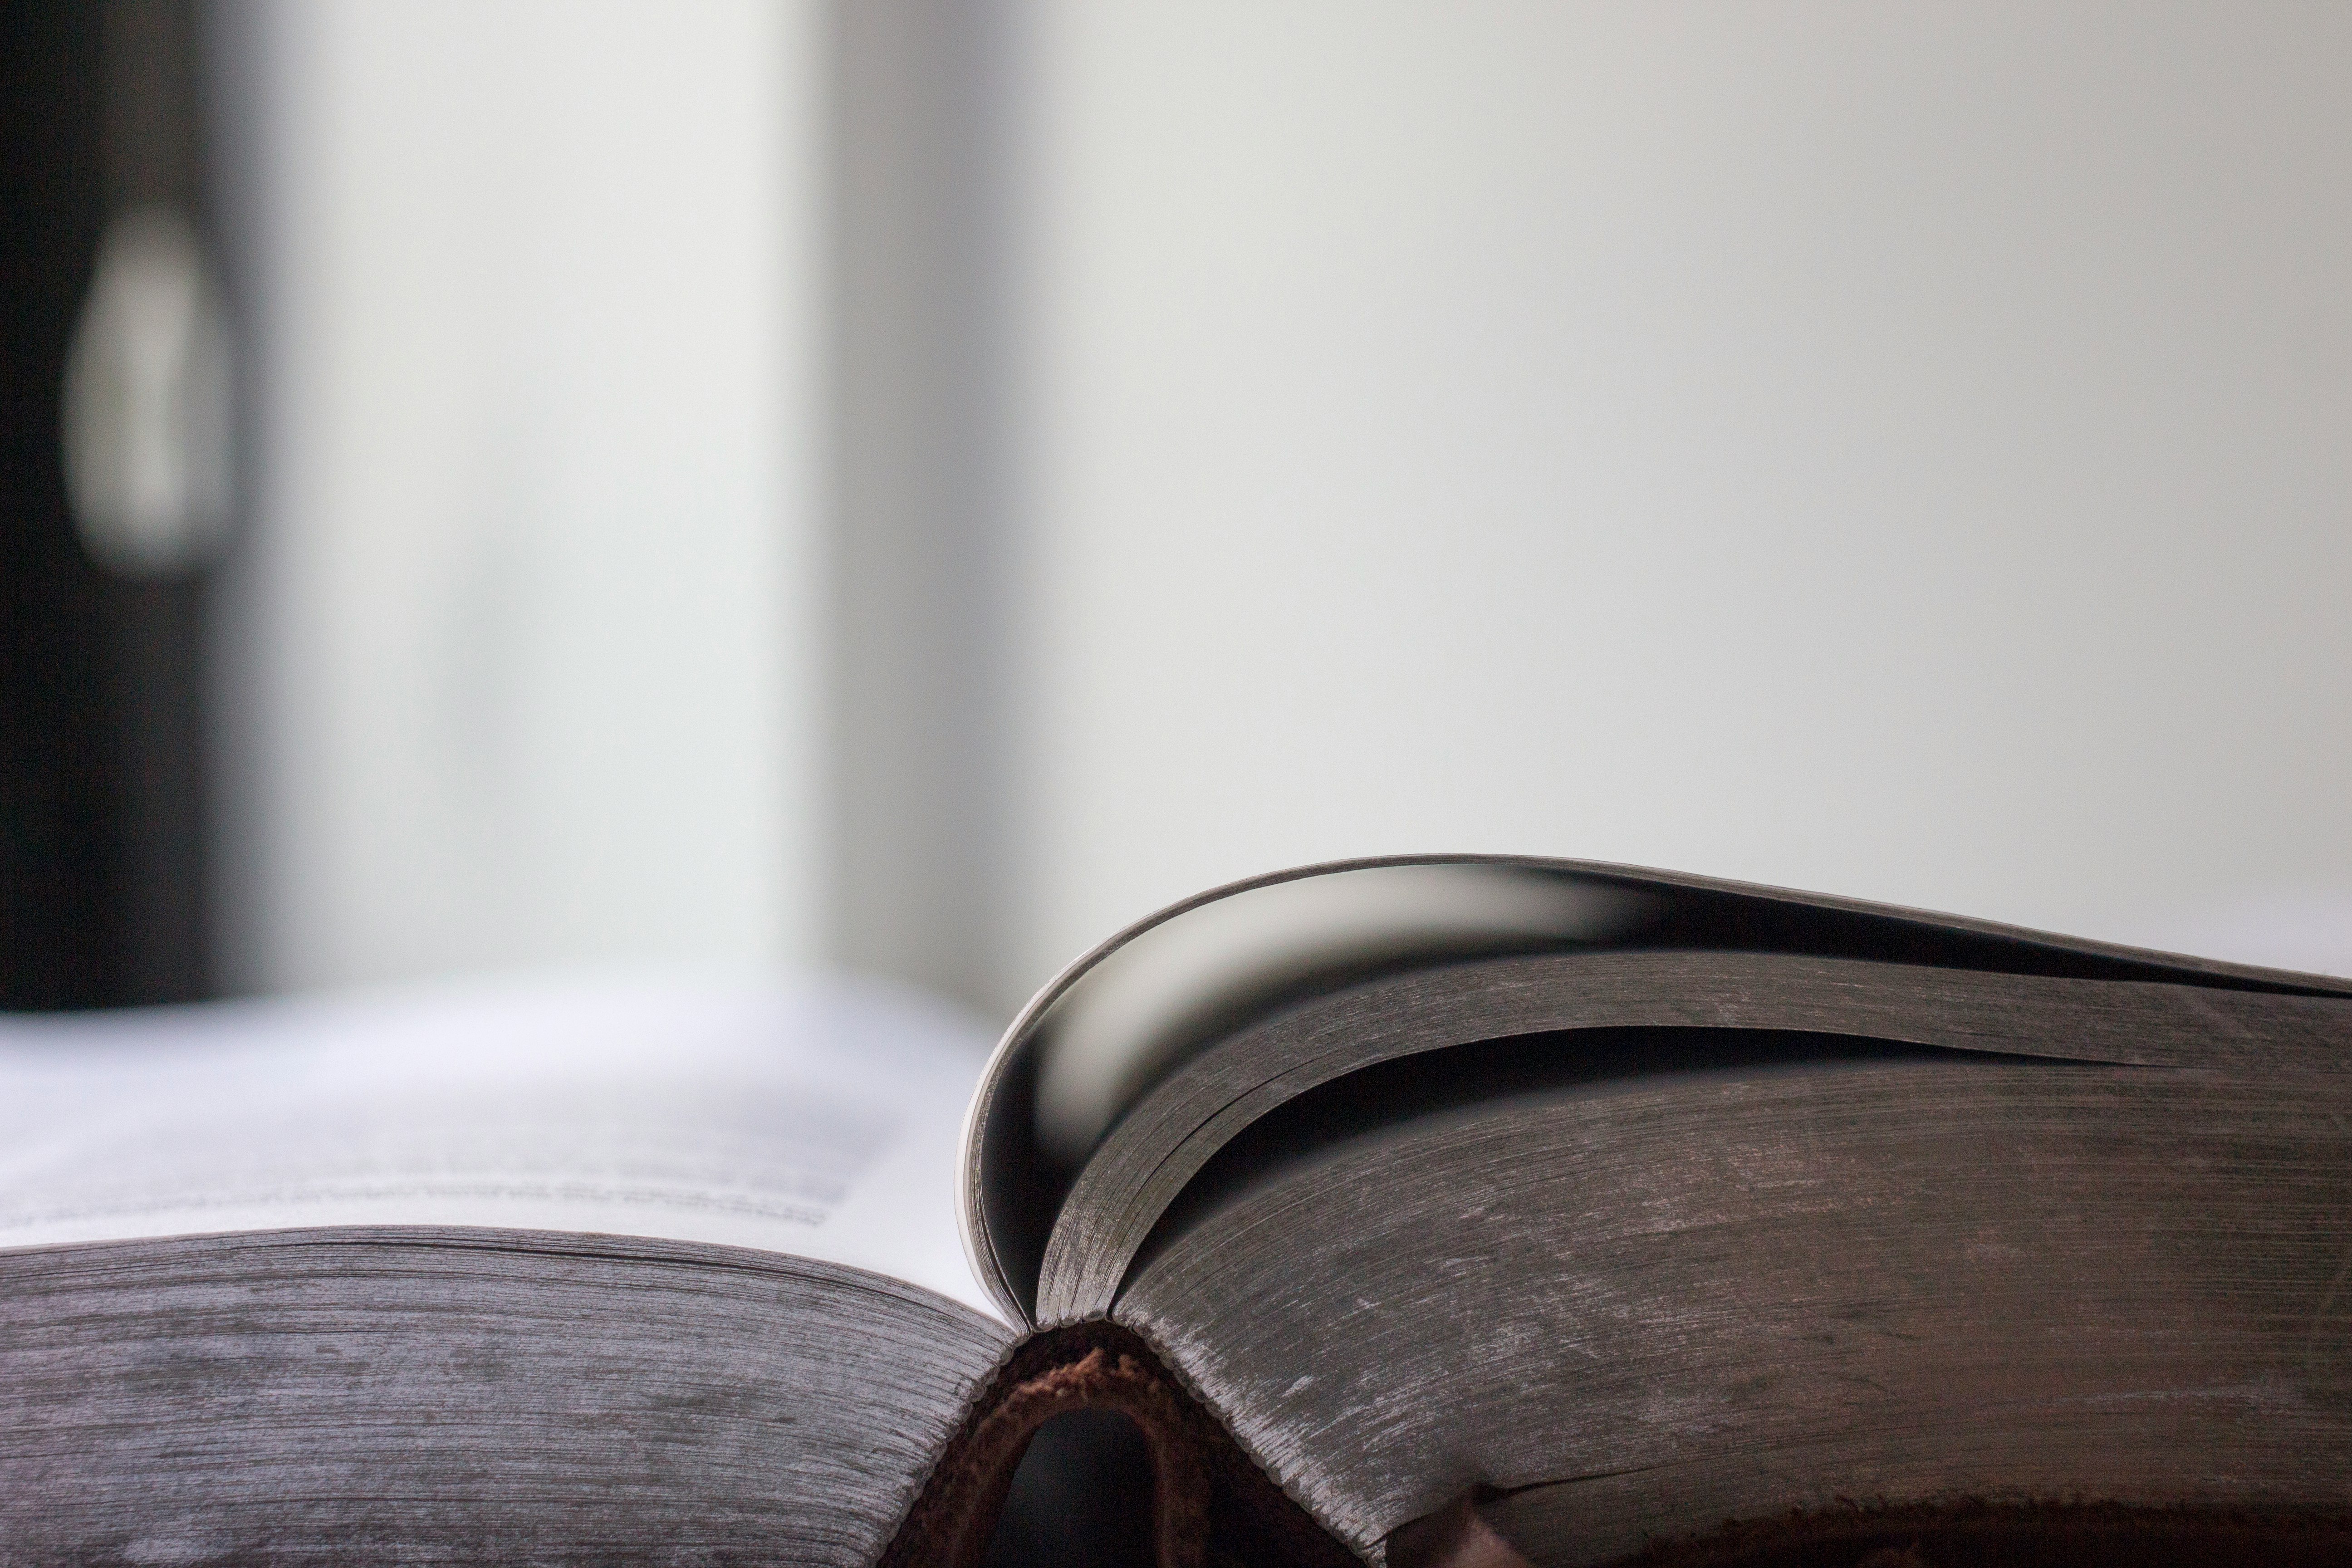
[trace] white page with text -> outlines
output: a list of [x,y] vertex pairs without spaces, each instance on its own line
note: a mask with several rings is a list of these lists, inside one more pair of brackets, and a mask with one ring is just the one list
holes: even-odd
[[959,1128],[991,1041],[971,1021],[905,993],[842,981],[755,984],[603,979],[477,984],[365,997],[295,998],[79,1016],[0,1017],[0,1247],[326,1226],[475,1226],[641,1236],[761,1248],[889,1274],[996,1315],[970,1275],[953,1208]]

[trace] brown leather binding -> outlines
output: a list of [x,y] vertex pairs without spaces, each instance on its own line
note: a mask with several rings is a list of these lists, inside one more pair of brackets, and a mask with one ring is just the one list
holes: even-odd
[[2146,1508],[2086,1502],[1999,1504],[1964,1501],[1938,1506],[1837,1509],[1738,1523],[1691,1540],[1655,1545],[1622,1568],[2324,1568],[2352,1564],[2352,1519],[2308,1511]]
[[[2076,1502],[2002,1504],[1966,1501],[1938,1506],[1843,1508],[1736,1522],[1687,1540],[1656,1543],[1616,1568],[2338,1568],[2352,1562],[2352,1520],[2310,1512],[2144,1508]],[[1475,1494],[1396,1531],[1387,1542],[1390,1568],[1528,1568],[1528,1559],[1483,1515]]]
[[1354,1568],[1356,1561],[1265,1477],[1185,1392],[1139,1337],[1098,1321],[1052,1331],[1023,1345],[997,1375],[924,1486],[882,1563],[882,1568],[980,1568],[1019,1463],[1039,1426],[1076,1410],[1111,1410],[1136,1423],[1151,1454],[1154,1481],[1154,1535],[1160,1568]]

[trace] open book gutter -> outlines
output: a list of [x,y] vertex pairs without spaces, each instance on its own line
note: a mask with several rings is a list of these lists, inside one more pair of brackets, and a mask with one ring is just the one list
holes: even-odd
[[877,988],[595,984],[0,1023],[0,1562],[1315,1563],[1843,1564],[2352,1561],[2352,982],[2183,958],[1830,899],[1622,868],[1496,857],[1423,857],[1310,868],[1208,893],[1115,936],[1046,987],[991,1055],[951,1014]]

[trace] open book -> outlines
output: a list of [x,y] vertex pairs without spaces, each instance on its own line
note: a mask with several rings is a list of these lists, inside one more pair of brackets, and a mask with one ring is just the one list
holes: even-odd
[[287,1001],[0,1026],[0,1562],[1017,1563],[1597,1563],[1658,1554],[1696,1563],[2347,1561],[2352,1513],[2352,984],[1685,877],[1554,861],[1448,857],[1318,867],[1219,890],[1120,932],[1041,992],[991,1055],[952,1015],[884,991],[598,986],[376,1001]]

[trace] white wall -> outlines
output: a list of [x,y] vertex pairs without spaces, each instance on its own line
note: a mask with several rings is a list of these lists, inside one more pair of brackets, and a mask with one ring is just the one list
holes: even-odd
[[698,4],[241,1],[247,315],[259,331],[258,515],[224,595],[225,923],[241,984],[302,985],[554,960],[847,958],[1003,1007],[1112,925],[1216,879],[1322,856],[1444,846],[1658,862],[2147,940],[2231,942],[2300,909],[2352,925],[2352,830],[2345,825],[2352,428],[2352,16],[2324,6],[1246,4]]
[[819,489],[823,37],[815,8],[729,0],[681,8],[583,0],[383,5],[262,0],[234,18],[234,116],[254,241],[243,272],[258,357],[256,523],[232,568],[223,655],[226,916],[233,978],[247,987],[304,986],[474,967],[613,958],[751,963],[812,956],[822,916],[817,835],[824,628]]
[[1213,880],[1314,857],[1435,847],[1512,849],[1646,862],[2159,941],[2199,906],[2352,882],[2347,795],[2352,635],[2352,11],[2305,5],[1292,5],[1038,2],[1020,14],[1007,391],[1009,512],[1022,518],[1007,831],[1025,878],[1003,892],[1001,1005],[1117,923]]

